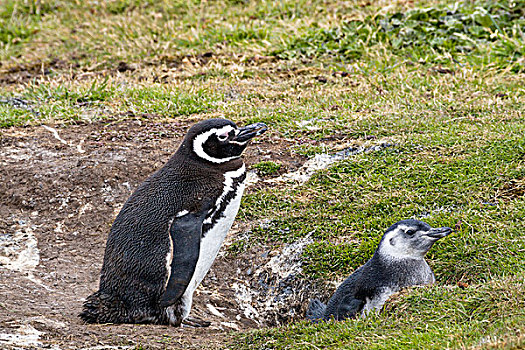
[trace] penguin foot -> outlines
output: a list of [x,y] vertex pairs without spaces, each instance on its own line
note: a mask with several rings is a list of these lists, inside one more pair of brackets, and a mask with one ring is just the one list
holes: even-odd
[[180,305],[173,305],[166,308],[165,311],[166,318],[165,322],[170,325],[176,327],[180,327],[181,325],[182,319],[181,314]]
[[212,322],[192,317],[188,317],[182,321],[183,326],[186,326],[196,328],[201,328],[208,327],[212,324],[210,323]]

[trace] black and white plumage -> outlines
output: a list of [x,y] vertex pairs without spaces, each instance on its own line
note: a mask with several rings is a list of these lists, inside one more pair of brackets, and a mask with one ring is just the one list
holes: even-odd
[[197,123],[190,129],[176,152],[163,167],[143,182],[129,198],[114,221],[108,237],[100,280],[99,290],[87,298],[80,316],[84,321],[91,323],[152,323],[179,326],[188,316],[191,308],[193,294],[210,268],[228,231],[232,224],[239,208],[246,175],[244,162],[240,157],[250,140],[266,131],[266,126],[260,122],[239,129],[233,122],[223,119],[212,119]]
[[424,258],[425,255],[436,241],[448,235],[453,230],[447,227],[433,228],[421,221],[409,219],[397,222],[388,229],[383,236],[372,258],[359,268],[341,284],[326,305],[318,299],[311,300],[306,316],[313,321],[331,319],[340,320],[366,314],[373,310],[379,311],[391,295],[406,287],[431,284],[435,282],[435,276]]

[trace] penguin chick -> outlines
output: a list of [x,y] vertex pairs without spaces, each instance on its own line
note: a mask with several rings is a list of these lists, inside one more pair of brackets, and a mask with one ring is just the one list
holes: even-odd
[[188,320],[194,292],[210,268],[228,231],[231,226],[239,208],[246,175],[244,162],[240,157],[250,140],[266,131],[266,125],[260,122],[239,129],[232,121],[222,119],[213,119],[200,122],[191,127],[178,149],[163,167],[143,182],[129,198],[114,221],[108,236],[100,279],[99,290],[86,299],[80,318],[89,323],[150,323],[180,326],[182,321]]
[[427,224],[421,221],[409,219],[397,222],[387,229],[380,242],[372,258],[359,268],[341,284],[326,305],[318,299],[311,300],[306,315],[311,321],[327,320],[333,317],[336,320],[341,320],[359,315],[365,316],[372,310],[379,311],[391,295],[406,287],[431,284],[435,282],[435,277],[424,257],[435,242],[451,233],[452,229],[448,227],[432,228]]

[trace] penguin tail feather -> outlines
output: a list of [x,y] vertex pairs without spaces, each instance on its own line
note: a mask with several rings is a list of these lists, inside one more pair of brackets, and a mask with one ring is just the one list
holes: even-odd
[[306,317],[312,321],[318,321],[323,319],[325,313],[326,307],[327,306],[318,299],[316,298],[310,301],[307,312],[306,313]]
[[132,323],[128,316],[128,312],[118,297],[99,291],[98,291],[87,297],[83,305],[83,311],[78,315],[82,320],[88,323]]
[[101,293],[97,292],[86,298],[86,300],[83,305],[83,310],[78,316],[84,321],[88,323],[98,323],[99,313],[101,303],[99,295]]

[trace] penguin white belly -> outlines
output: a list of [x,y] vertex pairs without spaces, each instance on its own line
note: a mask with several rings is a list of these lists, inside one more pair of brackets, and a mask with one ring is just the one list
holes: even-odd
[[183,319],[187,318],[190,312],[192,301],[192,297],[195,290],[200,284],[211,267],[226,236],[233,223],[240,206],[241,200],[245,186],[243,182],[238,185],[236,196],[232,198],[224,210],[222,215],[217,221],[213,227],[208,230],[201,241],[199,256],[193,276],[182,298]]
[[366,298],[366,302],[362,310],[361,314],[364,318],[372,311],[379,312],[385,303],[389,298],[392,295],[398,291],[396,288],[385,287],[381,289],[380,293],[373,298]]

